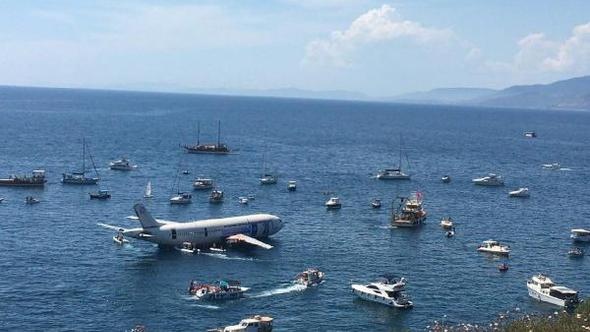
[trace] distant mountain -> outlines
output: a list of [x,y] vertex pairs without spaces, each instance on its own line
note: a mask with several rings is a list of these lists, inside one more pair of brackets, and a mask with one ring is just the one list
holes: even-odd
[[259,90],[255,89],[203,89],[187,90],[191,92],[196,93],[219,95],[228,95],[251,96],[273,97],[288,98],[317,99],[349,100],[366,100],[370,99],[367,95],[357,92],[341,90],[316,91],[293,88],[282,88],[278,89],[263,89]]
[[492,95],[499,90],[480,88],[439,88],[428,91],[417,92],[399,95],[391,99],[392,101],[408,103],[435,104],[453,104],[460,103]]

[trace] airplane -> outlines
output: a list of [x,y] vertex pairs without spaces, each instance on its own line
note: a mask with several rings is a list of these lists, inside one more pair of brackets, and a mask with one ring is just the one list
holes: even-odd
[[101,223],[97,225],[118,231],[121,235],[147,241],[161,245],[178,246],[187,241],[197,247],[204,247],[208,245],[220,243],[247,243],[267,249],[274,247],[255,238],[265,238],[276,233],[282,229],[284,225],[283,221],[278,217],[270,214],[257,214],[217,219],[211,219],[187,222],[177,222],[158,219],[153,218],[142,203],[138,203],[133,206],[136,216],[128,219],[137,219],[141,224],[141,228],[126,229],[111,225]]

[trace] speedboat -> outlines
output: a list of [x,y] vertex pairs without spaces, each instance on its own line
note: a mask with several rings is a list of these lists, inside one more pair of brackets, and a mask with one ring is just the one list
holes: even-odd
[[488,176],[473,179],[472,181],[475,185],[488,186],[502,186],[504,185],[504,181],[502,177],[493,173],[489,173]]
[[530,196],[528,188],[524,187],[523,187],[516,190],[512,191],[509,192],[509,197],[528,197]]
[[288,191],[296,191],[297,186],[296,181],[288,181],[287,187]]
[[556,163],[547,164],[543,164],[542,167],[543,169],[550,170],[560,170],[561,166],[559,163],[555,162]]
[[40,202],[40,200],[36,198],[35,198],[32,196],[27,196],[25,199],[25,203],[29,205],[32,205]]
[[190,204],[192,201],[192,196],[190,193],[184,192],[180,192],[176,194],[178,195],[173,196],[169,201],[171,205],[181,205]]
[[441,179],[442,182],[445,183],[450,183],[451,181],[451,180],[450,176],[446,175],[444,175]]
[[212,191],[209,197],[209,203],[215,204],[222,203],[224,198],[224,194],[222,190],[218,189],[216,189]]
[[568,307],[576,305],[579,301],[577,291],[568,288],[563,286],[556,286],[550,278],[542,274],[538,274],[527,281],[528,292],[530,296],[540,301],[549,303],[563,307]]
[[441,227],[445,229],[450,229],[454,227],[453,221],[451,217],[446,217],[442,219],[440,223]]
[[391,307],[402,308],[409,308],[413,306],[413,304],[405,294],[404,291],[406,283],[406,278],[396,279],[389,275],[386,275],[379,278],[375,281],[366,285],[358,284],[351,284],[353,294],[364,300],[380,303]]
[[327,202],[326,200],[325,205],[327,209],[340,209],[342,205],[340,199],[337,197],[331,197]]
[[323,280],[325,275],[323,272],[316,268],[310,268],[300,273],[296,276],[295,283],[308,287],[312,286],[316,286],[320,284]]
[[502,264],[498,265],[498,269],[500,272],[504,272],[508,271],[509,267],[507,263],[500,263]]
[[110,162],[109,166],[111,170],[129,171],[133,170],[136,166],[131,164],[130,162],[127,158],[123,157],[121,159]]
[[214,301],[236,299],[243,297],[245,292],[249,289],[241,286],[239,281],[229,280],[220,280],[210,284],[202,284],[192,280],[188,290],[190,295],[197,297],[197,299]]
[[382,204],[380,199],[373,199],[371,202],[371,206],[374,208],[380,208]]
[[90,199],[98,199],[103,200],[110,199],[111,197],[110,191],[102,189],[95,192],[91,192],[89,193]]
[[504,245],[500,244],[500,242],[493,240],[485,240],[477,249],[477,251],[489,253],[499,255],[503,255],[508,256],[511,250],[509,246]]
[[571,232],[572,233],[570,237],[575,242],[590,242],[590,230],[584,229],[572,229]]
[[272,332],[273,326],[273,318],[266,316],[261,316],[257,315],[241,320],[239,324],[235,325],[227,326],[223,328],[211,329],[207,330],[207,332]]
[[277,182],[277,178],[275,175],[268,173],[266,173],[262,175],[259,180],[261,185],[276,184]]
[[398,208],[392,213],[391,220],[391,225],[397,227],[410,228],[419,226],[426,220],[427,214],[422,205],[423,204],[422,193],[418,192],[414,192],[408,197],[400,197],[400,202]]
[[196,252],[200,252],[200,250],[195,247],[191,242],[183,242],[181,246],[177,247],[174,248],[182,253],[189,254],[193,254]]
[[249,199],[246,197],[242,196],[238,198],[239,203],[243,205],[247,205],[249,203]]
[[203,178],[199,177],[194,180],[193,185],[194,190],[208,190],[213,188],[214,187],[214,183],[212,179],[208,178]]
[[532,131],[526,131],[528,132],[524,132],[524,136],[527,138],[536,138],[537,136],[536,132]]
[[126,244],[124,243],[129,243],[129,240],[125,239],[122,233],[123,232],[118,232],[117,235],[113,236],[113,240],[116,244],[121,245]]
[[573,247],[568,251],[568,255],[573,258],[579,258],[584,256],[584,250],[578,247]]

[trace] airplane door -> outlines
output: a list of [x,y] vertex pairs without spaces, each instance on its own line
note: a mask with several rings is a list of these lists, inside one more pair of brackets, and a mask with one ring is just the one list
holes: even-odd
[[176,229],[172,229],[171,232],[171,237],[174,241],[175,239],[176,241],[177,235]]
[[269,232],[270,224],[269,226],[270,222],[269,221],[265,221],[263,224],[263,234],[261,235],[266,236],[270,235],[269,234]]

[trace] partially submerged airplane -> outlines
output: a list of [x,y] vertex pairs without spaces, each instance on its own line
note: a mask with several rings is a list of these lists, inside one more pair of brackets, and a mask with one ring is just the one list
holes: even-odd
[[100,226],[118,231],[123,235],[155,243],[161,245],[178,246],[187,241],[197,247],[206,247],[211,244],[230,243],[247,243],[271,250],[272,246],[255,238],[265,238],[278,232],[285,225],[279,217],[268,214],[258,214],[217,219],[211,219],[181,223],[153,218],[142,203],[134,204],[134,209],[137,216],[130,219],[137,219],[141,224],[141,228],[124,229],[120,227],[99,223]]

